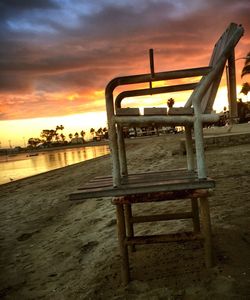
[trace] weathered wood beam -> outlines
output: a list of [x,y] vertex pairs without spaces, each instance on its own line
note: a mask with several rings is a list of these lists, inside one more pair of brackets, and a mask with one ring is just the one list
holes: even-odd
[[212,238],[211,227],[210,212],[208,198],[206,197],[201,197],[200,200],[201,221],[202,223],[202,233],[204,237],[205,257],[205,261],[207,269],[208,268],[212,267],[213,263],[212,250]]
[[184,232],[180,233],[166,234],[158,235],[138,236],[131,238],[127,238],[126,243],[128,245],[144,244],[163,243],[172,242],[183,241],[198,240],[202,240],[203,238],[201,234],[199,233],[187,232]]
[[[139,194],[148,193],[162,192],[175,191],[187,190],[206,189],[211,189],[215,187],[215,181],[207,179],[206,180],[190,179],[181,180],[163,181],[165,180],[154,182],[147,182],[146,186],[143,182],[140,183],[121,185],[115,188],[113,186],[99,187],[95,187],[88,189],[83,189],[75,192],[69,195],[70,200],[80,200],[92,198],[103,197],[117,197],[127,195]],[[178,199],[177,197],[173,198],[169,200]],[[163,201],[167,199],[162,199]]]
[[130,222],[133,223],[143,223],[148,222],[163,221],[174,220],[185,219],[189,219],[193,217],[193,216],[192,212],[186,212],[184,213],[178,213],[166,214],[150,215],[134,216],[130,218]]
[[125,224],[124,211],[122,205],[116,205],[117,224],[118,234],[118,239],[120,251],[121,259],[121,268],[122,280],[125,286],[126,285],[127,285],[130,280],[129,265],[128,249],[126,243],[125,244],[126,236],[126,229]]
[[231,124],[235,123],[237,116],[238,118],[237,107],[237,102],[236,85],[236,81],[235,62],[235,56],[234,49],[231,53],[231,54],[228,59],[228,65],[227,69],[228,83],[229,84],[228,89],[228,94],[229,98],[228,100],[229,104],[229,108],[230,124]]
[[[120,124],[124,126],[135,125],[141,126],[145,124],[161,124],[178,125],[193,124],[196,119],[196,116],[191,116],[177,115],[179,116],[170,115],[162,116],[164,115],[151,116],[147,116],[143,115],[145,116],[131,116],[127,117],[119,116],[114,116],[112,117],[112,121],[115,125],[115,123]],[[200,117],[202,122],[205,123],[211,123],[216,122],[219,120],[219,116],[215,114],[201,114]]]

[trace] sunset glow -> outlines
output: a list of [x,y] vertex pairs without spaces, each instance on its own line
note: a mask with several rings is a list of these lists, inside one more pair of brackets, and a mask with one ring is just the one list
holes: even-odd
[[[1,49],[0,70],[0,137],[1,147],[25,145],[29,137],[39,137],[42,129],[52,129],[61,124],[65,127],[64,134],[79,132],[83,130],[88,132],[91,127],[97,128],[106,126],[105,99],[104,91],[107,84],[111,79],[118,76],[149,73],[148,49],[154,48],[155,64],[155,72],[207,66],[215,42],[231,21],[242,24],[245,29],[245,34],[236,48],[235,58],[243,57],[250,51],[250,10],[249,1],[245,0],[234,1],[216,0],[166,1],[162,0],[150,1],[143,0],[135,1],[128,0],[120,1],[107,0],[103,1],[79,1],[35,0],[24,4],[20,1],[0,1],[0,22]],[[135,107],[166,106],[167,99],[171,97],[175,99],[175,106],[182,106],[191,94],[187,92],[166,94],[143,97],[139,99],[130,98],[123,101],[125,106]],[[227,104],[226,80],[224,75],[214,106],[217,112],[221,111]],[[240,75],[245,60],[236,60],[238,97],[242,82]],[[164,82],[153,82],[154,88],[167,83]],[[181,83],[189,83],[191,79],[186,79]]]

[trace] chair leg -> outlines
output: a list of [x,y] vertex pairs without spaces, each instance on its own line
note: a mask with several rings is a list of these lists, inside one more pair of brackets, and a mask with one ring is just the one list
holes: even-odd
[[201,216],[202,226],[202,230],[204,237],[205,258],[206,267],[208,268],[212,267],[213,264],[212,259],[212,243],[211,230],[211,226],[210,215],[208,198],[207,197],[203,197],[201,198],[200,199],[200,206]]
[[[127,233],[127,237],[134,237],[134,232],[133,223],[131,222],[132,214],[132,209],[131,204],[126,204],[124,205],[125,211],[124,209],[125,215],[125,220]],[[135,245],[131,245],[130,248],[130,250],[134,252],[135,250]]]
[[191,201],[192,208],[193,220],[193,228],[195,233],[201,232],[200,231],[200,223],[199,216],[198,199],[196,198],[192,198]]
[[125,286],[127,285],[130,280],[129,265],[128,248],[126,242],[126,233],[125,222],[123,206],[122,204],[116,204],[117,223],[118,233],[118,239],[120,251],[121,259],[121,267],[122,281]]

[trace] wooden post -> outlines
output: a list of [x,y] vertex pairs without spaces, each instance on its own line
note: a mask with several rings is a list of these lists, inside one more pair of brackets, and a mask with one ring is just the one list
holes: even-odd
[[186,125],[188,126],[185,126],[185,133],[186,139],[185,144],[186,142],[186,147],[187,165],[189,171],[195,170],[194,169],[194,158],[192,136],[192,130],[190,125]]
[[117,125],[117,129],[118,147],[119,159],[121,171],[121,175],[123,176],[127,176],[128,175],[127,164],[126,154],[125,147],[125,143],[123,135],[122,127],[121,125]]
[[153,49],[149,49],[150,64],[150,68],[151,76],[153,79],[155,74],[154,67],[154,51]]
[[194,123],[195,146],[196,150],[196,156],[197,164],[198,178],[201,179],[206,179],[207,175],[206,176],[205,156],[204,145],[203,134],[203,130],[201,116],[200,108],[195,102],[194,107],[196,114],[195,112],[196,117]]
[[201,198],[200,199],[200,206],[201,216],[202,228],[202,232],[204,236],[205,259],[206,267],[208,268],[212,267],[212,249],[211,230],[211,226],[210,215],[208,198],[207,197],[203,197]]
[[129,267],[128,247],[126,243],[126,232],[124,214],[123,205],[121,204],[116,204],[117,223],[118,233],[118,239],[120,251],[121,259],[121,267],[122,281],[125,286],[127,285],[130,280]]
[[[125,209],[125,219],[126,223],[127,237],[134,237],[134,232],[133,223],[131,222],[132,220],[132,209],[131,204],[126,204],[124,205]],[[135,250],[135,245],[131,245],[130,249],[134,252]]]
[[111,154],[113,168],[112,173],[113,171],[113,186],[116,187],[120,185],[120,180],[121,182],[120,175],[120,167],[119,158],[118,147],[116,130],[116,126],[114,122],[113,121],[114,110],[113,95],[113,90],[114,88],[112,80],[107,86],[105,91],[106,105],[107,116],[108,122],[109,142]]
[[200,232],[200,227],[199,214],[198,203],[198,199],[196,198],[192,198],[191,201],[192,209],[193,219],[192,217],[193,221],[193,225],[194,231],[196,233]]
[[[154,56],[153,49],[149,49],[149,52],[150,66],[151,77],[153,80],[154,76]],[[149,84],[149,88],[152,89],[152,82],[150,79]]]
[[229,86],[228,87],[229,107],[230,123],[231,125],[235,123],[238,116],[237,109],[237,102],[236,87],[236,83],[235,64],[235,54],[233,49],[228,59],[228,66],[226,71],[227,71],[228,82]]

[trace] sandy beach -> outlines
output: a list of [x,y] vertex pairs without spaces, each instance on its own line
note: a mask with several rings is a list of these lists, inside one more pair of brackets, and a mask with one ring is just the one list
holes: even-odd
[[[70,202],[67,196],[93,177],[111,174],[111,161],[109,155],[0,186],[0,228],[1,232],[0,239],[1,254],[0,299],[220,299],[250,299],[250,144],[239,145],[207,149],[206,158],[209,176],[216,180],[216,189],[210,201],[215,266],[208,271],[204,265],[203,245],[199,242],[193,242],[140,246],[131,256],[131,268],[132,282],[125,288],[121,286],[119,253],[117,240],[115,210],[110,198],[87,199],[81,202]],[[135,172],[153,171],[184,167],[186,157],[178,154],[179,140],[183,134],[133,139],[127,142],[129,170]],[[139,233],[178,232],[191,225],[190,221],[180,220],[139,225],[135,231]],[[180,211],[188,205],[187,201],[171,203],[149,204],[136,207],[140,211],[155,213],[162,209],[169,212]],[[233,127],[230,133],[250,132],[250,123]],[[227,133],[227,128],[206,129],[206,135]]]

